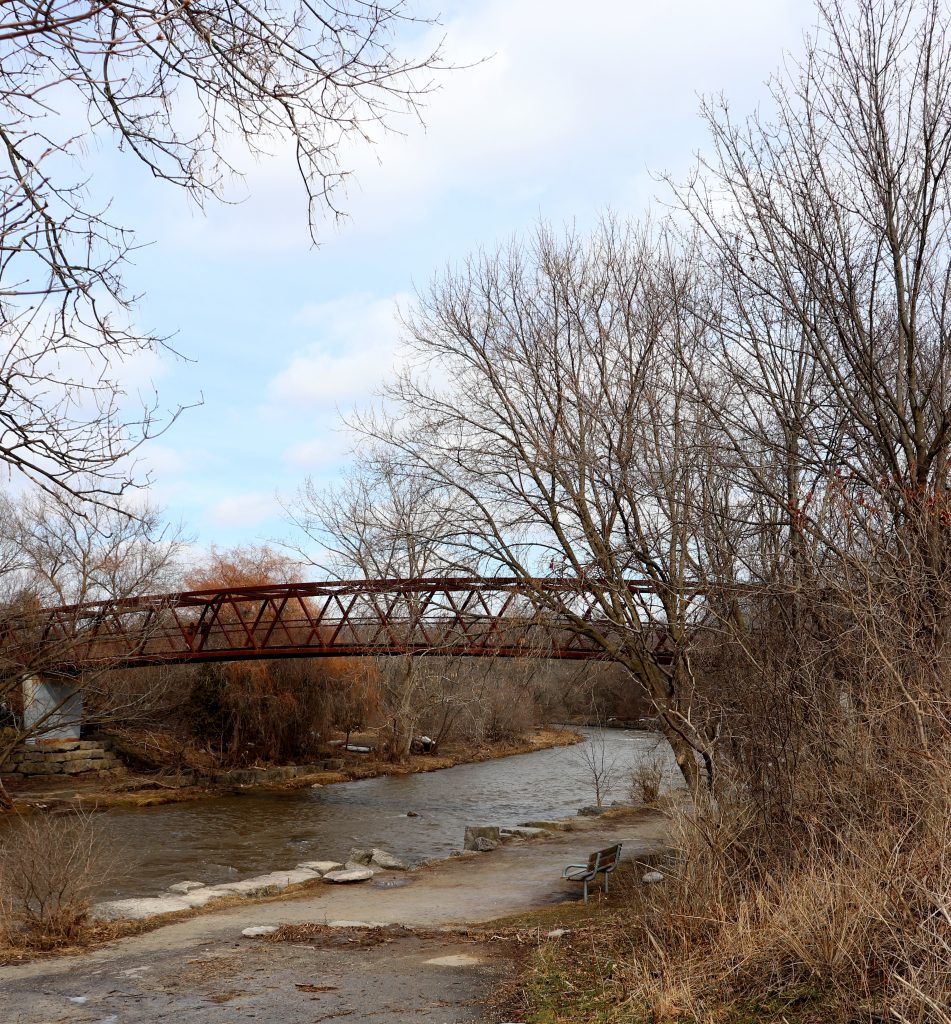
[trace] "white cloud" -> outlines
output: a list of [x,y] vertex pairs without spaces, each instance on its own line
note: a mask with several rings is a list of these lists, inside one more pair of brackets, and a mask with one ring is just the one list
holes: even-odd
[[[466,200],[537,201],[543,207],[550,190],[569,188],[573,174],[617,176],[619,157],[634,175],[674,158],[680,168],[704,137],[697,118],[698,94],[722,90],[743,104],[763,97],[762,81],[780,64],[783,48],[796,49],[812,8],[798,0],[722,0],[682,0],[677,4],[648,3],[644,0],[603,0],[582,15],[569,0],[492,0],[452,5],[442,24],[416,45],[419,53],[446,36],[446,60],[455,69],[436,76],[437,90],[423,100],[422,119],[405,114],[371,143],[355,139],[341,149],[341,165],[352,171],[350,195],[337,197],[352,219],[339,230],[350,236],[376,235],[393,226],[417,222],[449,195]],[[286,145],[267,158],[242,156],[236,142],[227,144],[247,174],[233,190],[241,215],[226,207],[172,214],[174,239],[183,246],[226,254],[271,254],[306,249],[305,201],[293,149]],[[330,220],[319,231],[329,246],[340,240]],[[618,198],[604,194],[591,196],[599,204]],[[685,149],[681,146],[685,129],[692,136]]]
[[378,299],[361,293],[331,301],[305,306],[294,320],[309,327],[316,340],[292,356],[287,366],[268,382],[267,393],[272,410],[286,411],[288,406],[333,408],[368,400],[396,364],[399,339],[399,327],[396,317],[397,297]]
[[345,456],[350,444],[343,431],[329,431],[322,436],[294,444],[283,452],[282,459],[289,466],[294,469],[309,471],[330,466],[338,462]]
[[257,492],[252,492],[228,497],[217,502],[207,509],[205,518],[211,525],[226,528],[248,528],[260,525],[280,513],[280,507],[274,495]]
[[355,148],[352,157],[359,191],[352,204],[357,229],[378,231],[381,220],[409,220],[442,195],[468,189],[481,194],[497,193],[500,201],[543,194],[546,184],[564,188],[575,168],[615,175],[618,155],[626,154],[634,173],[644,171],[647,150],[657,151],[657,140],[690,124],[698,138],[703,134],[696,117],[699,93],[722,90],[762,95],[761,82],[780,63],[782,46],[796,48],[805,8],[799,0],[729,0],[713,5],[706,0],[685,0],[675,5],[634,0],[603,0],[582,15],[574,2],[551,0],[542,7],[534,0],[493,0],[489,3],[467,4],[445,21],[447,59],[461,68],[445,76],[423,112],[425,127],[408,125],[405,134],[384,135],[376,146]]

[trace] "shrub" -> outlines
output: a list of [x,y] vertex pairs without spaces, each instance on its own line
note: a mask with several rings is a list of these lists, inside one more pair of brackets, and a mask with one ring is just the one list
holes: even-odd
[[659,800],[664,774],[664,760],[657,754],[653,754],[635,765],[631,772],[631,793],[633,801],[642,803],[647,806],[656,806]]
[[38,816],[11,823],[0,836],[0,937],[9,945],[48,950],[82,942],[89,924],[89,897],[109,867],[110,863],[91,816],[79,812],[63,816]]

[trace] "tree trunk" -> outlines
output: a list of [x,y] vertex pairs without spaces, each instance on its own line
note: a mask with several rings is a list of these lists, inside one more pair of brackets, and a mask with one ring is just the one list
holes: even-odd
[[690,743],[669,713],[659,708],[659,714],[662,731],[673,750],[677,764],[692,796],[696,799],[700,796],[703,785],[695,753],[695,747]]
[[414,657],[407,654],[403,660],[404,665],[403,673],[398,694],[393,694],[395,706],[392,712],[392,737],[390,747],[390,759],[399,763],[405,763],[409,758],[415,730],[415,715],[413,711],[413,700],[416,678]]
[[699,798],[704,785],[696,755],[700,754],[706,765],[708,777],[705,788],[712,788],[713,778],[713,760],[707,744],[702,741],[695,728],[674,710],[673,706],[677,700],[677,685],[658,664],[652,661],[642,660],[640,666],[627,665],[629,670],[640,681],[658,716],[663,734],[673,750],[677,764],[691,794],[695,799]]

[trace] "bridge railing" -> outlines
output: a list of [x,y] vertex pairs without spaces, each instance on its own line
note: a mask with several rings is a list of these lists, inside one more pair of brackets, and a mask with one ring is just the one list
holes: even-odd
[[[78,671],[85,668],[269,658],[425,654],[541,657],[583,659],[603,657],[605,646],[551,609],[567,605],[586,625],[610,641],[618,638],[621,627],[612,624],[599,608],[597,588],[573,580],[427,579],[419,580],[371,580],[279,585],[184,592],[60,607],[9,617],[0,626],[6,658],[38,652],[54,667]],[[646,624],[657,635],[654,643],[662,643],[661,630]],[[632,592],[647,585],[631,582]]]

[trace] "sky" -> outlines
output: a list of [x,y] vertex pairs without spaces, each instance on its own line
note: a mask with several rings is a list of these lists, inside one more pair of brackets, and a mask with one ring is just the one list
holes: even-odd
[[88,155],[96,188],[114,196],[113,217],[134,228],[140,245],[126,278],[131,291],[139,293],[138,322],[167,336],[187,360],[164,355],[140,361],[127,372],[129,389],[156,387],[164,407],[190,406],[166,432],[143,451],[143,468],[151,472],[150,498],[202,548],[280,540],[291,533],[280,507],[309,475],[322,487],[345,474],[351,445],[341,418],[370,403],[399,358],[398,310],[435,274],[470,254],[528,233],[539,219],[585,228],[606,211],[639,218],[666,195],[662,172],[681,179],[708,144],[699,110],[700,96],[723,92],[735,113],[750,113],[769,98],[764,84],[789,52],[797,53],[815,14],[807,0],[596,0],[582,5],[564,0],[468,0],[462,3],[414,0],[420,14],[439,13],[447,60],[459,69],[440,75],[440,90],[427,100],[423,125],[406,119],[392,133],[348,150],[344,159],[355,172],[344,202],[347,220],[325,225],[316,248],[308,235],[305,198],[289,151],[267,159],[237,158],[246,176],[228,187],[228,203],[198,209],[174,188],[155,182],[105,145]]

